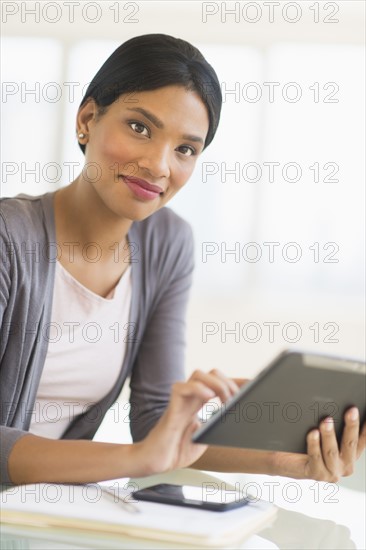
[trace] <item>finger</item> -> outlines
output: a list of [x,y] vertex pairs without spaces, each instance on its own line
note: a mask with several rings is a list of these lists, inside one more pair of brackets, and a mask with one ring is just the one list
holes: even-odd
[[240,378],[232,378],[233,381],[237,384],[238,388],[239,388],[244,385],[245,385],[251,381],[250,379]]
[[357,451],[359,435],[359,415],[357,407],[353,407],[345,413],[345,426],[342,437],[341,446],[341,454],[345,470],[345,473],[352,473],[353,469],[353,465],[357,458]]
[[198,430],[202,425],[202,424],[198,418],[196,417],[195,417],[190,424],[187,429],[187,437],[190,442],[191,442],[191,438],[194,432]]
[[340,459],[338,445],[334,428],[334,421],[332,417],[328,417],[322,421],[320,426],[322,455],[325,466],[331,475],[332,478],[337,479],[339,478],[340,464]]
[[366,421],[363,425],[361,432],[359,435],[357,450],[357,458],[359,457],[364,450],[366,446]]
[[183,444],[187,443],[191,443],[192,436],[195,431],[198,430],[201,425],[201,423],[197,417],[194,417],[190,423],[186,428],[183,435]]
[[205,403],[215,396],[214,391],[209,388],[205,385],[198,381],[190,381],[188,382],[178,382],[174,384],[173,383],[170,401],[165,414],[166,421],[173,424],[175,427],[180,426],[181,428],[189,422],[191,422],[193,418],[205,404]]
[[232,395],[239,391],[239,387],[236,382],[235,379],[229,378],[223,373],[218,369],[212,369],[209,373],[209,374],[213,374],[219,378],[225,383],[227,384],[230,389]]
[[313,430],[307,434],[307,447],[308,461],[305,474],[309,478],[317,480],[324,479],[325,468],[322,455],[320,444],[320,434],[318,430]]
[[195,370],[190,379],[191,380],[198,380],[213,390],[218,397],[224,402],[234,393],[231,389],[231,387],[228,383],[228,379],[222,375],[218,376],[217,374],[212,372],[208,373],[199,370]]
[[214,390],[202,381],[189,379],[187,382],[178,382],[173,385],[172,390],[172,394],[177,397],[192,398],[196,398],[200,401],[206,402],[208,400],[213,398],[216,394]]
[[[186,429],[184,433],[182,442],[183,446],[187,446],[194,445],[196,454],[199,451],[201,455],[208,449],[208,445],[200,443],[193,442],[192,437],[195,431],[198,430],[201,425],[201,423],[198,419],[194,419],[190,425]],[[195,456],[195,461],[200,457]]]

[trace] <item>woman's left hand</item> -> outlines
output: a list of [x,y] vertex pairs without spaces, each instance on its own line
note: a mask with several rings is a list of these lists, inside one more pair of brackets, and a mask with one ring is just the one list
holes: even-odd
[[288,453],[275,453],[273,475],[283,475],[301,479],[309,479],[337,483],[342,477],[352,475],[355,463],[366,447],[366,422],[364,423],[360,434],[359,412],[357,408],[353,407],[346,412],[344,417],[345,425],[340,446],[337,441],[335,432],[333,419],[329,417],[322,421],[318,430],[312,430],[307,437],[307,455]]
[[[273,469],[272,474],[293,477],[299,479],[313,479],[318,481],[337,482],[343,477],[349,476],[353,473],[356,462],[366,447],[366,422],[364,423],[360,434],[359,410],[355,407],[351,407],[344,415],[345,425],[339,449],[335,433],[333,419],[329,417],[322,421],[318,430],[312,430],[307,437],[307,454],[274,452]],[[235,379],[233,379],[239,387],[249,382],[249,379]]]

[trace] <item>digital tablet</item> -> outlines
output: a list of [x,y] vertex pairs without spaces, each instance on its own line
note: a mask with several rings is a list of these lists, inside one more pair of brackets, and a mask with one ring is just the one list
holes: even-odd
[[193,435],[193,442],[214,445],[302,453],[306,453],[306,435],[312,429],[318,427],[320,421],[329,416],[333,417],[338,442],[340,442],[344,425],[344,412],[352,406],[357,406],[360,412],[361,424],[366,418],[366,363],[359,360],[290,350],[286,350],[279,355],[256,377],[242,388],[227,402],[216,407],[216,411],[206,420],[204,412],[215,404],[209,402],[203,409],[203,424]]

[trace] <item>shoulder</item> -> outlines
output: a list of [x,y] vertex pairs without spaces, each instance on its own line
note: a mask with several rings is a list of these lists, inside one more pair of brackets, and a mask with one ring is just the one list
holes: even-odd
[[163,207],[145,220],[133,223],[131,234],[132,241],[137,244],[136,250],[137,256],[141,258],[145,265],[155,270],[167,272],[170,271],[181,270],[183,265],[190,269],[193,264],[194,246],[192,229],[190,224],[169,208]]
[[48,217],[47,206],[51,194],[36,196],[22,194],[9,198],[2,198],[0,201],[0,233],[3,239],[13,239],[18,241],[22,239],[29,241],[35,237],[42,238],[42,234],[46,235],[46,221]]
[[184,250],[189,250],[191,253],[193,249],[193,233],[190,224],[169,208],[163,207],[145,220],[138,223],[137,229],[140,235],[142,245],[149,249],[151,252],[158,251],[160,256],[164,252],[173,255],[180,253]]
[[192,238],[192,229],[189,223],[178,215],[178,214],[166,206],[153,214],[146,222],[151,225],[155,233],[160,235],[164,238],[172,237],[175,241],[177,237],[181,239],[188,239]]

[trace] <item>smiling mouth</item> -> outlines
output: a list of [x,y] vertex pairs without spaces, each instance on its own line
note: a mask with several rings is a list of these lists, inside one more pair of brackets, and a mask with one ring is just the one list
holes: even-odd
[[164,190],[160,187],[150,183],[145,180],[136,177],[120,175],[119,177],[128,187],[136,198],[144,200],[151,200],[155,199],[164,194]]

